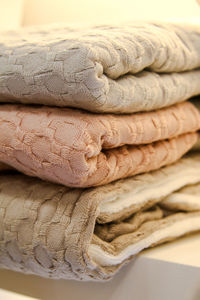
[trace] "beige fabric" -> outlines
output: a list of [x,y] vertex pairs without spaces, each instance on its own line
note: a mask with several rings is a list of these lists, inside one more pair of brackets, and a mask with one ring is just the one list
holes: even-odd
[[[200,230],[200,212],[185,208],[185,212],[180,213],[176,211],[170,212],[159,207],[159,203],[163,198],[188,184],[193,184],[193,188],[187,191],[188,203],[194,194],[199,196],[199,189],[200,175],[199,171],[200,163],[200,154],[191,154],[174,164],[151,173],[136,176],[100,187],[89,189],[72,189],[52,184],[22,175],[0,175],[0,261],[1,267],[53,278],[66,278],[80,280],[102,280],[109,279],[126,262],[143,249],[178,237],[189,232]],[[117,222],[100,224],[102,207],[112,198],[117,198],[112,201],[119,213]],[[117,201],[124,201],[123,197],[129,198],[129,206],[133,212],[129,218],[124,210],[124,219],[118,208]],[[135,199],[141,204],[140,208],[133,209]],[[151,206],[149,210],[142,211],[146,206]],[[117,220],[116,213],[112,220]],[[174,177],[180,179],[175,182]]]
[[[162,200],[162,207],[164,207],[169,210],[173,210],[192,211],[199,211],[200,209],[200,197],[199,199],[200,191],[200,184],[195,184],[197,185],[190,185],[183,188],[179,191],[176,192],[171,195],[167,196],[163,202]],[[190,195],[190,197],[187,196]]]
[[93,28],[83,29],[70,26],[21,30],[16,32],[1,32],[0,37],[0,101],[5,102],[40,103],[49,105],[78,107],[93,111],[104,112],[128,113],[138,111],[145,111],[167,106],[200,94],[200,53],[199,49],[200,37],[200,26],[195,27],[187,25],[177,25],[157,23],[136,23],[131,25],[117,26],[98,26]]
[[198,136],[196,132],[200,127],[200,114],[193,104],[186,102],[156,111],[129,115],[93,114],[77,110],[45,107],[27,107],[20,105],[0,105],[0,161],[30,176],[36,176],[46,180],[63,184],[67,186],[84,187],[106,184],[114,180],[157,169],[165,165],[175,162],[196,143]]

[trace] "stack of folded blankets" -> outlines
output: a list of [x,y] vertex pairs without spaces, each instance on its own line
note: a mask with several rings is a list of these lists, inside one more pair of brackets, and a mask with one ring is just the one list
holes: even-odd
[[200,127],[200,112],[198,108],[198,95],[200,95],[200,26],[180,25],[157,23],[137,23],[132,25],[114,26],[100,26],[83,29],[71,26],[25,29],[14,32],[2,32],[0,38],[0,225],[0,267],[53,278],[61,278],[81,280],[105,280],[111,278],[121,267],[142,250],[179,237],[188,233],[200,230],[200,152],[197,144]]

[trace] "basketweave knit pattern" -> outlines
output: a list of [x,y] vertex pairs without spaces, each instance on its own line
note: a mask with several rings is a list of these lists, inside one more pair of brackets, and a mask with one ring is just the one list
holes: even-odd
[[92,28],[54,27],[27,29],[15,32],[2,32],[0,36],[0,101],[5,102],[39,103],[49,105],[76,107],[98,112],[126,113],[151,110],[170,105],[187,99],[200,93],[200,87],[199,83],[200,77],[200,28],[192,26],[155,23],[136,23],[131,25],[117,26],[99,26]]
[[118,179],[153,170],[174,162],[189,150],[196,142],[199,136],[196,132],[200,127],[200,113],[192,103],[186,102],[157,111],[127,115],[121,115],[101,114],[97,115],[76,110],[45,107],[34,107],[18,105],[1,105],[0,110],[0,162],[10,166],[28,175],[74,187],[84,187],[102,185]]
[[[175,210],[166,219],[164,210],[157,205],[162,204],[162,199],[178,190],[180,194],[187,193],[189,204],[194,190],[196,195],[200,192],[200,175],[198,170],[200,163],[199,153],[182,159],[175,164],[147,174],[140,175],[103,186],[90,189],[72,189],[59,185],[52,184],[22,175],[0,175],[0,263],[1,267],[39,275],[44,277],[83,280],[107,280],[131,257],[124,256],[122,262],[115,265],[101,265],[98,260],[98,256],[94,255],[94,247],[99,247],[103,252],[102,256],[112,255],[117,256],[131,245],[133,247],[134,255],[138,253],[138,242],[144,248],[175,238],[186,233],[200,229],[197,225],[199,224],[200,213],[196,208],[187,210],[187,204],[185,208],[185,213],[179,213]],[[104,224],[98,225],[102,220],[100,205],[104,205],[111,197],[120,202],[121,195],[132,195],[128,208],[133,211],[127,220],[127,211],[119,212],[118,218],[120,222],[110,223],[113,218],[117,220],[116,215],[110,215],[109,224],[104,218]],[[182,233],[181,229],[183,221],[188,221],[189,225]],[[188,184],[193,184],[187,191],[178,189]],[[176,225],[176,231],[172,230],[166,234],[166,228]],[[145,204],[150,206],[151,210],[143,211]],[[136,207],[139,202],[141,204],[140,208]],[[155,195],[155,191],[159,193],[159,197]],[[175,177],[180,179],[175,182]],[[163,189],[163,182],[166,183]],[[135,199],[139,200],[134,204]]]

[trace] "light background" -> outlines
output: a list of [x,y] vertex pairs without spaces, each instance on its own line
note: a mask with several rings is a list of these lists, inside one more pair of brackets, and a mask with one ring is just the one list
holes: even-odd
[[10,29],[15,28],[20,26],[22,22],[24,11],[24,0],[0,0],[0,29]]
[[68,23],[75,22],[88,23],[94,23],[98,24],[103,23],[114,23],[127,22],[135,20],[181,20],[185,21],[189,20],[195,21],[200,20],[200,8],[198,5],[196,0],[0,0],[0,10],[1,14],[0,23],[0,28],[15,28],[21,25],[31,25],[63,22]]
[[182,18],[182,19],[189,18],[200,18],[200,8],[195,0],[25,0],[24,18],[23,23],[24,25],[35,24],[43,24],[53,22],[75,22],[108,23],[128,21],[146,19],[144,20],[155,19],[160,20]]

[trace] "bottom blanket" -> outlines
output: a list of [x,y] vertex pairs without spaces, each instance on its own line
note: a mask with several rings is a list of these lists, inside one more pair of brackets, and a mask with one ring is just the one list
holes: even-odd
[[123,265],[145,248],[151,247],[200,229],[200,152],[190,153],[174,164],[164,167],[159,170],[115,182],[104,186],[87,189],[73,189],[32,178],[11,171],[0,174],[0,266],[25,273],[30,273],[53,278],[60,278],[82,280],[105,280],[111,278],[119,269]]

